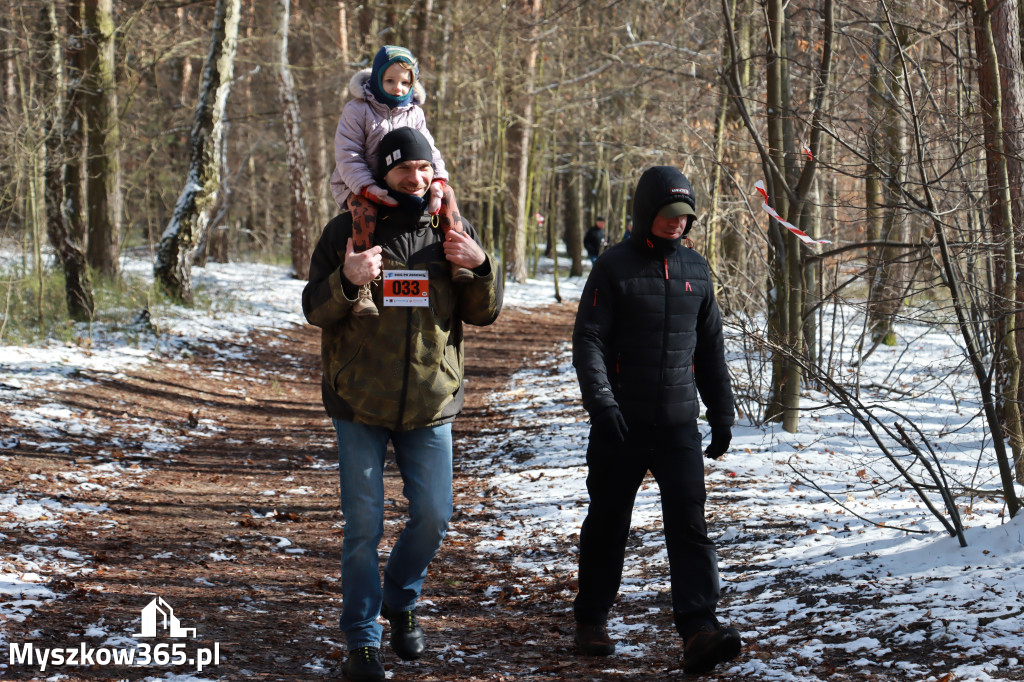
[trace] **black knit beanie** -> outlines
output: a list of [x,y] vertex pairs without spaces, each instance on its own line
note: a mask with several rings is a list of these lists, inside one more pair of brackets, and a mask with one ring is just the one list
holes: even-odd
[[391,131],[384,136],[379,145],[379,174],[382,179],[395,166],[405,161],[414,160],[425,160],[432,163],[433,156],[430,144],[424,136],[416,129],[409,127],[402,127]]

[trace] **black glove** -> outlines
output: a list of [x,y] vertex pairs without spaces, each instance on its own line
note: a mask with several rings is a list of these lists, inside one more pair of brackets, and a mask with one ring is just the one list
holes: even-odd
[[729,447],[732,438],[731,427],[727,426],[713,426],[711,430],[711,441],[704,453],[707,457],[716,460],[724,454],[725,454]]
[[621,412],[618,406],[612,406],[604,409],[591,417],[591,422],[596,432],[600,437],[609,439],[611,442],[619,444],[624,443],[628,432],[628,428]]

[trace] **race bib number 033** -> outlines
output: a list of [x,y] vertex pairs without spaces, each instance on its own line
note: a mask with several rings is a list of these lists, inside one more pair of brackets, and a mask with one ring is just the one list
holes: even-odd
[[383,274],[383,304],[387,306],[410,307],[427,307],[429,303],[429,281],[427,272],[419,270],[385,270]]

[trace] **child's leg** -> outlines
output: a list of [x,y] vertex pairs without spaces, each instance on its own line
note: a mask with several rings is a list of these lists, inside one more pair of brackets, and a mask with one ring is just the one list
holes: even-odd
[[[438,214],[439,225],[446,236],[452,231],[462,233],[461,216],[456,202],[454,193],[449,184],[444,185],[441,208]],[[466,283],[474,280],[472,271],[451,263],[452,280],[457,283]]]
[[362,252],[372,247],[377,213],[376,204],[356,194],[351,194],[348,199],[348,205],[352,215],[353,246],[356,252]]
[[[352,231],[353,247],[356,252],[363,252],[372,246],[377,213],[377,208],[372,202],[360,196],[353,194],[348,199],[348,205],[352,215]],[[359,296],[351,311],[357,316],[377,316],[379,312],[373,300],[370,286],[367,284],[360,287]]]
[[451,229],[457,232],[462,232],[461,221],[461,216],[456,202],[454,193],[450,185],[446,183],[444,186],[440,212],[438,213],[439,224],[446,236]]

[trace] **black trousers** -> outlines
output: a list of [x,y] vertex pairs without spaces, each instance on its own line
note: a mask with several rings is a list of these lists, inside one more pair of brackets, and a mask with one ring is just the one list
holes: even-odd
[[672,598],[675,624],[684,639],[703,626],[718,627],[715,611],[720,594],[716,547],[708,537],[704,511],[706,494],[700,433],[695,422],[681,427],[655,429],[632,427],[625,444],[614,444],[592,432],[587,451],[589,506],[580,534],[578,592],[574,605],[575,620],[582,624],[604,623],[616,597],[621,581],[625,550],[636,495],[647,471],[652,473],[660,489],[664,529],[669,560]]

